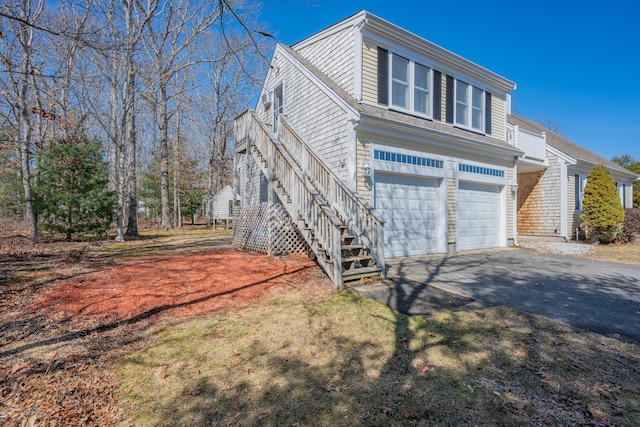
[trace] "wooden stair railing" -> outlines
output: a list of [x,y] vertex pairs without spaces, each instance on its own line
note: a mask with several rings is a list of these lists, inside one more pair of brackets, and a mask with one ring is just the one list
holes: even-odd
[[[303,237],[316,256],[319,263],[325,270],[337,287],[345,282],[366,277],[381,275],[384,267],[381,249],[376,249],[373,257],[367,244],[370,240],[377,245],[377,240],[382,238],[383,221],[379,219],[363,221],[359,219],[359,212],[354,215],[346,215],[347,221],[343,221],[345,209],[336,209],[335,202],[328,202],[325,194],[317,188],[315,178],[309,176],[290,150],[286,149],[280,141],[272,137],[270,132],[251,110],[246,110],[235,119],[234,127],[236,138],[236,151],[250,153],[256,158],[263,172],[272,184],[270,189],[276,194],[291,217],[296,223]],[[379,227],[366,235],[358,230],[358,242],[354,244],[355,237],[349,233],[357,226],[362,227],[367,221]],[[351,205],[364,206],[362,202],[354,201]],[[313,154],[316,164],[321,164],[318,157]],[[329,170],[323,165],[318,170]],[[327,182],[329,183],[335,178],[331,177]]]
[[310,146],[304,142],[303,138],[295,131],[285,116],[279,115],[278,138],[308,177],[316,189],[324,198],[331,208],[346,225],[355,238],[358,244],[364,245],[369,250],[374,263],[384,271],[384,220],[362,196],[345,185],[342,181]]

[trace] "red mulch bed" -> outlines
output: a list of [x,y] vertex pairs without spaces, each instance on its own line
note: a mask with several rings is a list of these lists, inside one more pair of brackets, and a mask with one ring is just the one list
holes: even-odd
[[261,297],[289,291],[319,296],[330,291],[328,280],[319,271],[315,264],[305,256],[295,255],[276,257],[221,248],[217,248],[204,253],[178,255],[169,257],[150,257],[122,263],[117,266],[64,281],[43,293],[33,304],[49,313],[63,313],[68,316],[89,316],[111,321],[125,320],[150,314],[175,318],[189,317],[253,303]]
[[[0,425],[18,426],[28,422],[31,413],[33,425],[87,425],[106,426],[115,425],[121,417],[123,409],[119,403],[119,380],[109,368],[115,359],[139,345],[158,326],[197,316],[237,309],[263,302],[269,298],[285,295],[306,300],[321,297],[332,291],[330,282],[318,267],[305,256],[296,255],[277,257],[235,250],[228,247],[216,247],[202,252],[117,260],[79,255],[79,259],[69,258],[69,254],[57,256],[25,255],[21,260],[35,271],[44,270],[64,272],[76,267],[72,277],[49,282],[23,282],[0,277]],[[0,256],[0,272],[13,270],[15,255]]]

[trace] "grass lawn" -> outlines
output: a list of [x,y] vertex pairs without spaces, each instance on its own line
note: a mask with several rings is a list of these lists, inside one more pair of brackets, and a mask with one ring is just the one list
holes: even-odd
[[640,264],[640,240],[636,240],[635,242],[622,245],[615,244],[601,245],[595,245],[595,254],[588,257],[598,260],[627,263]]
[[166,327],[117,363],[126,418],[123,425],[204,426],[208,425],[269,426],[406,425],[640,425],[640,348],[605,337],[576,330],[544,319],[500,307],[469,312],[443,312],[409,318],[369,299],[341,291],[311,303],[279,299],[260,306],[189,321]]

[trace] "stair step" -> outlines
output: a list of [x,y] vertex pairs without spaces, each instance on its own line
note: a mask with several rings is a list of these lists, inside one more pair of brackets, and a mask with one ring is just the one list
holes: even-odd
[[340,248],[342,248],[342,250],[351,250],[351,251],[355,250],[359,250],[364,249],[364,246],[362,245],[344,245]]
[[352,244],[355,238],[354,236],[350,235],[341,235],[343,247],[344,246],[348,246]]
[[[345,271],[354,269],[359,268],[368,267],[369,263],[372,259],[372,256],[352,256],[350,257],[346,257],[342,259],[342,266]],[[356,267],[356,262],[360,264],[360,267]]]
[[364,268],[359,268],[357,269],[344,271],[342,274],[343,281],[345,282],[357,280],[369,277],[380,276],[382,271],[380,267],[368,267]]
[[357,256],[361,255],[363,250],[365,247],[362,245],[343,245],[341,248],[343,258],[344,257],[353,256]]

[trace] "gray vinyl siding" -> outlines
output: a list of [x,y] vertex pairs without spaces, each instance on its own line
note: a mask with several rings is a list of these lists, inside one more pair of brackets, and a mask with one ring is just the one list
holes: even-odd
[[[341,180],[347,180],[347,170],[342,161],[347,159],[348,153],[347,141],[348,119],[347,114],[344,109],[337,104],[310,79],[283,56],[278,59],[278,74],[270,72],[264,87],[271,91],[279,84],[283,82],[284,92],[284,113],[296,131],[328,164]],[[273,120],[271,110],[258,112],[262,120],[271,125]],[[257,105],[259,110],[263,109],[261,105]]]
[[229,215],[229,203],[233,201],[233,191],[230,186],[226,186],[225,188],[214,197],[213,204],[213,215],[215,219],[229,219],[233,218]]
[[378,77],[377,73],[378,53],[377,48],[380,47],[386,48],[387,47],[363,37],[363,46],[362,53],[363,57],[362,64],[362,90],[363,102],[372,105],[387,108],[387,106],[378,104],[378,89],[377,85]]
[[250,206],[260,204],[268,201],[268,185],[266,177],[260,168],[260,166],[253,156],[245,154],[237,154],[238,158],[236,162],[240,172],[238,177],[239,181],[238,189],[241,195],[241,205],[246,206]]
[[507,184],[505,190],[506,194],[506,236],[508,241],[514,238],[516,234],[516,226],[515,217],[516,201],[512,195],[512,191],[510,186],[508,184],[509,183],[517,182],[513,167],[509,167],[506,171],[506,180]]
[[308,60],[343,89],[352,96],[354,96],[354,66],[355,44],[354,29],[350,27],[337,33],[333,34],[297,50],[298,53]]
[[492,93],[492,118],[491,122],[492,128],[492,132],[491,136],[498,139],[502,141],[506,141],[506,96],[502,96]]

